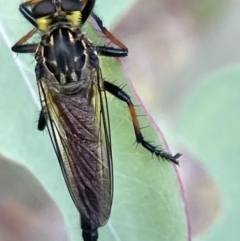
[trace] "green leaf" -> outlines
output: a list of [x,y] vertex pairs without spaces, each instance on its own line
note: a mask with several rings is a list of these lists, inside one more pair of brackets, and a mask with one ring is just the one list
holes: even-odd
[[240,191],[239,186],[240,178],[239,174],[240,166],[239,157],[240,153],[239,149],[240,137],[240,111],[239,107],[240,99],[240,70],[239,66],[232,66],[227,68],[219,70],[208,75],[200,82],[201,84],[187,97],[176,123],[176,132],[181,133],[181,137],[185,143],[191,146],[191,150],[204,164],[212,178],[215,180],[221,190],[223,202],[223,210],[213,226],[207,233],[201,236],[196,240],[207,241],[224,240],[233,241],[237,240],[239,235],[239,201]]
[[[109,96],[109,106],[112,135],[114,175],[114,199],[112,213],[108,224],[99,230],[100,234],[99,240],[110,241],[144,241],[148,240],[175,241],[185,241],[189,239],[185,210],[178,178],[172,164],[165,161],[159,160],[141,147],[134,145],[135,137],[129,114],[125,104]],[[65,218],[70,236],[72,241],[80,240],[81,234],[79,222],[79,215],[71,199],[65,184],[47,132],[41,133],[36,130],[36,123],[39,111],[39,98],[37,94],[34,72],[33,56],[16,55],[10,52],[10,47],[27,31],[22,29],[22,25],[27,25],[22,18],[15,18],[12,12],[18,6],[12,6],[12,11],[5,7],[5,16],[1,20],[1,45],[4,49],[0,69],[3,77],[1,81],[0,110],[1,114],[0,127],[0,151],[6,155],[16,160],[28,167],[41,182],[61,209]],[[128,81],[118,59],[101,58],[101,64],[104,78],[118,85],[126,84]],[[157,145],[161,145],[157,131],[151,127],[150,121],[145,117],[139,117],[141,126],[150,126],[142,131],[147,140],[153,141]],[[89,36],[97,43],[101,42],[96,31],[86,30]],[[133,93],[133,89],[127,87],[123,89],[128,93]],[[142,114],[141,108],[136,107],[138,114]],[[133,97],[133,102],[138,105],[138,101]]]

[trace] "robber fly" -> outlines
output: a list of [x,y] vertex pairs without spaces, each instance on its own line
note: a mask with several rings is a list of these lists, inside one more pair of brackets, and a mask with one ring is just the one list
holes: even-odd
[[[97,229],[105,224],[109,218],[112,204],[113,194],[112,154],[109,118],[106,91],[123,101],[128,105],[133,124],[137,142],[153,154],[176,164],[180,154],[173,156],[145,141],[141,133],[135,109],[130,97],[119,87],[103,79],[99,62],[99,56],[116,57],[126,57],[129,50],[103,26],[102,21],[92,12],[96,0],[30,0],[20,5],[19,9],[22,14],[35,27],[12,47],[12,51],[19,53],[35,53],[36,65],[35,70],[42,108],[37,128],[42,131],[47,126],[50,136],[68,188],[72,198],[81,216],[82,235],[85,241],[96,241],[98,237]],[[96,22],[102,32],[116,47],[94,45],[80,30],[90,15]],[[41,34],[41,39],[39,43],[25,44],[38,30]]]

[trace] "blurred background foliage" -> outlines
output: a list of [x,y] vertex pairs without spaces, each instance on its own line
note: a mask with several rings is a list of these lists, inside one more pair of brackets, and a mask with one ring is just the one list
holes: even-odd
[[[240,165],[238,158],[240,151],[239,147],[240,137],[240,112],[239,108],[240,70],[239,64],[240,56],[239,46],[240,38],[239,20],[240,16],[240,0],[166,0],[136,1],[128,0],[122,1],[98,0],[95,10],[102,19],[107,27],[111,29],[115,35],[125,43],[129,49],[129,57],[123,60],[137,92],[149,112],[162,130],[173,153],[180,152],[184,155],[181,159],[179,170],[184,186],[193,237],[196,241],[211,241],[219,240],[237,241],[240,234],[240,201],[239,175]],[[1,32],[1,39],[0,46],[4,48],[6,44],[10,47],[15,40],[19,38],[19,33],[26,31],[26,20],[12,13],[21,2],[17,1],[6,2],[0,1],[1,16],[1,24],[0,29],[6,29],[6,32]],[[9,81],[22,73],[11,73],[11,62],[5,61],[11,53],[5,52],[0,57],[1,63],[5,63],[1,70],[8,69],[8,73],[2,81]],[[9,116],[0,116],[6,120],[20,118],[23,114],[21,110]],[[27,102],[30,97],[29,91],[23,88],[20,102]],[[27,139],[33,142],[39,137],[36,133],[35,127],[31,125],[33,135]],[[29,118],[36,118],[36,112],[29,108],[27,113]],[[32,69],[22,68],[23,72],[33,76]],[[14,125],[12,129],[18,131],[20,136],[25,137],[24,133]],[[32,56],[21,56],[29,64],[32,60]],[[12,84],[11,89],[11,95],[15,95],[16,90]],[[6,40],[5,36],[11,36],[11,40]],[[18,31],[15,31],[16,27],[14,20],[18,25]],[[54,170],[54,162],[50,170]],[[3,98],[0,102],[6,104]],[[52,148],[49,140],[49,150]],[[33,144],[32,149],[37,153]],[[1,125],[2,130],[6,127]]]

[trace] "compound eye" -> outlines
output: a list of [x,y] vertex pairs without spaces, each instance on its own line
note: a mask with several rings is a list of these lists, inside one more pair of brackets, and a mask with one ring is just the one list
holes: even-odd
[[78,0],[62,0],[61,2],[62,10],[67,12],[80,11],[82,10],[82,6],[80,1]]
[[38,18],[50,15],[55,13],[56,12],[56,8],[54,4],[53,4],[51,0],[45,0],[41,2],[34,6],[32,10],[32,13],[35,18]]

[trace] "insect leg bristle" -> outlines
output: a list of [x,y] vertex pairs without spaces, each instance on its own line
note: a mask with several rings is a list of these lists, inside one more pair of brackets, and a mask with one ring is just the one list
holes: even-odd
[[122,91],[127,85],[128,84],[120,84],[119,87]]
[[139,117],[145,117],[145,115],[143,114],[139,114],[135,116]]
[[[138,108],[143,106],[135,104],[134,104],[134,107]],[[144,114],[141,116],[146,116]],[[139,116],[140,116],[140,115],[139,114]]]
[[144,126],[139,128],[141,129],[139,130],[145,129],[151,127],[149,126]]

